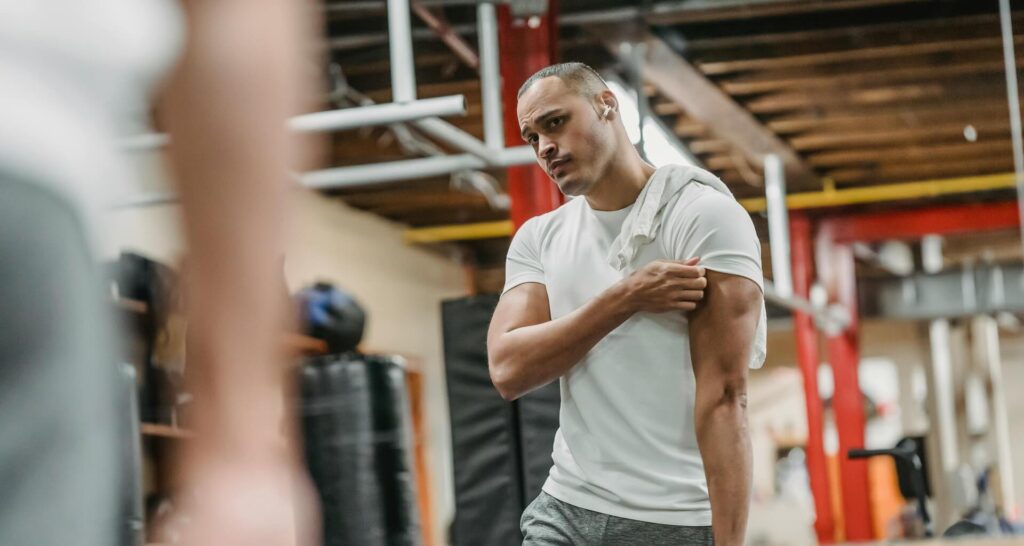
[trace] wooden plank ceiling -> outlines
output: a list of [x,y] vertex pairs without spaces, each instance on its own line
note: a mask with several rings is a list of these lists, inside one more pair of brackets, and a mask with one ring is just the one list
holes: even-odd
[[[807,0],[733,2],[703,2],[705,9],[659,10],[636,16],[635,2],[604,0],[562,0],[561,59],[586,61],[598,68],[615,68],[606,48],[585,28],[589,21],[605,22],[616,13],[625,13],[713,85],[712,91],[732,100],[812,174],[811,187],[829,179],[837,188],[1007,172],[1013,170],[997,4],[970,0],[850,0],[826,2]],[[506,211],[492,209],[482,195],[456,188],[444,177],[329,192],[352,205],[415,227],[508,218]],[[342,70],[350,87],[381,103],[390,100],[384,3],[331,1],[325,3],[331,58]],[[694,102],[677,100],[653,84],[645,87],[653,109],[702,162],[731,185],[739,197],[760,195],[757,170],[714,121],[688,110]],[[468,99],[469,115],[449,121],[482,139],[478,74],[458,58],[414,15],[419,93],[422,98],[462,92]],[[331,159],[334,165],[349,165],[413,157],[403,152],[385,127],[335,134]],[[464,0],[420,0],[476,49],[475,9]],[[1024,47],[1024,12],[1014,15],[1018,56]],[[491,173],[501,183],[502,173]]]

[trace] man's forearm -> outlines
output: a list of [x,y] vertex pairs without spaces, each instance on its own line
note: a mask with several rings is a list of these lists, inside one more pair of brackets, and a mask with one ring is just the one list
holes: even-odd
[[716,546],[738,546],[743,544],[749,510],[752,476],[751,449],[745,409],[745,398],[728,394],[723,391],[702,393],[699,387],[695,408],[697,438],[704,464],[713,516],[713,532]]
[[562,376],[577,363],[601,340],[630,317],[634,313],[627,302],[627,296],[619,285],[615,285],[570,314],[544,323],[519,328],[502,334],[492,341],[489,348],[492,379],[502,396],[511,400],[519,397]]

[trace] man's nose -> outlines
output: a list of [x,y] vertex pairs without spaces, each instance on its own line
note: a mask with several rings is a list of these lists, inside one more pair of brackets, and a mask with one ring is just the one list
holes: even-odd
[[548,159],[556,154],[557,148],[553,140],[543,139],[542,137],[540,144],[538,153],[539,157],[544,159]]

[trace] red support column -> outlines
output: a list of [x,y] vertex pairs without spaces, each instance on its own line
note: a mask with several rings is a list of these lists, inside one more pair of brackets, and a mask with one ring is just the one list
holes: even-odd
[[[527,19],[514,19],[507,5],[498,6],[499,45],[506,144],[521,143],[518,119],[516,114],[517,94],[520,85],[535,72],[553,63],[556,56],[557,39],[556,10],[557,2],[551,0],[547,14]],[[510,217],[516,229],[530,218],[553,210],[564,202],[564,197],[542,169],[535,165],[508,168],[507,173],[507,190],[511,199]]]
[[[814,525],[819,544],[829,544],[835,542],[835,521],[832,506],[828,469],[823,440],[823,409],[817,380],[819,363],[818,335],[812,317],[806,313],[794,312],[794,329],[796,337],[797,356],[804,384],[808,429],[806,449],[809,480],[814,499],[816,517]],[[805,215],[792,214],[790,225],[793,287],[796,295],[808,300],[813,271],[813,250],[811,222]]]
[[827,343],[829,359],[833,372],[834,384],[833,407],[839,438],[839,458],[842,501],[847,541],[868,541],[874,539],[867,463],[865,459],[851,460],[846,455],[851,448],[864,448],[865,428],[863,398],[858,379],[859,353],[859,329],[854,255],[850,243],[835,243],[833,231],[824,224],[818,235],[817,253],[820,277],[828,291],[831,301],[841,303],[850,313],[850,323],[843,331],[829,337]]

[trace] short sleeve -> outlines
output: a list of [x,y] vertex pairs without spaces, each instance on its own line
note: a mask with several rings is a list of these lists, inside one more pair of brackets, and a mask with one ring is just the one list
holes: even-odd
[[763,290],[764,279],[761,264],[761,246],[750,216],[735,199],[709,188],[703,188],[697,198],[683,207],[678,207],[666,222],[669,250],[674,259],[684,260],[700,256],[700,264],[710,270],[749,278]]
[[543,267],[540,258],[540,237],[539,222],[537,218],[533,218],[522,225],[513,238],[506,259],[506,269],[504,293],[524,283],[545,283]]

